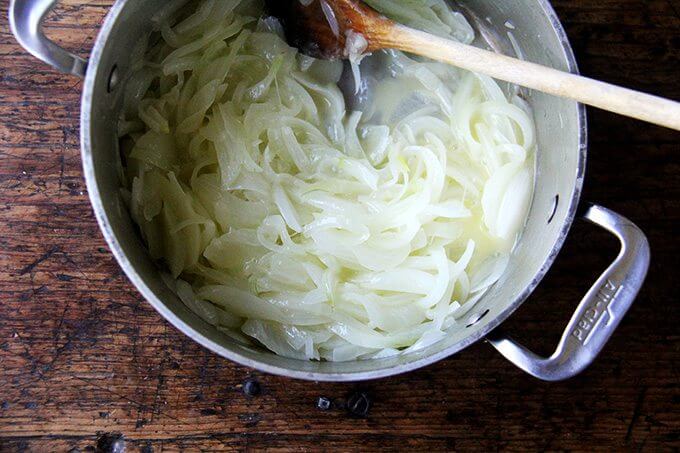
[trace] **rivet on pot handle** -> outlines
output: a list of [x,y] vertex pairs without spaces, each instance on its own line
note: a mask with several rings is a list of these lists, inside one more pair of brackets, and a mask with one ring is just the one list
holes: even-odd
[[86,72],[87,61],[69,52],[48,39],[42,31],[42,23],[46,15],[56,5],[56,0],[10,0],[9,20],[12,31],[18,42],[29,52],[36,57],[63,72],[84,77]]
[[609,231],[619,238],[622,247],[619,255],[588,292],[577,308],[567,327],[555,352],[548,358],[539,357],[497,329],[486,338],[500,353],[517,366],[533,376],[546,381],[558,381],[573,377],[589,366],[600,352],[623,318],[640,290],[648,270],[650,261],[650,249],[647,239],[641,230],[629,220],[605,208],[595,205],[588,205],[581,217]]

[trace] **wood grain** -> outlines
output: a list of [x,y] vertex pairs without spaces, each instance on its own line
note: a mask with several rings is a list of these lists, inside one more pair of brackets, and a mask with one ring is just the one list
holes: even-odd
[[[81,81],[55,73],[23,52],[11,38],[6,20],[7,0],[1,0],[0,15],[0,451],[90,451],[108,446],[115,433],[122,434],[128,451],[196,450],[243,450],[300,451],[326,449],[349,451],[458,450],[631,450],[668,451],[680,449],[680,341],[678,299],[680,192],[680,134],[598,111],[592,111],[589,165],[585,197],[627,215],[645,230],[652,244],[653,262],[647,285],[599,360],[581,376],[565,383],[547,384],[528,378],[482,343],[422,371],[361,385],[305,383],[264,375],[233,364],[194,344],[151,309],[128,282],[105,246],[88,203],[79,161],[78,122]],[[559,0],[553,2],[572,39],[584,74],[680,100],[680,6],[676,0]],[[579,298],[617,250],[611,237],[579,223],[549,277],[506,326],[536,351],[549,352]],[[65,1],[47,23],[50,36],[85,57],[111,0],[81,1]],[[344,408],[347,397],[361,388],[373,400],[367,417],[355,418]],[[242,384],[251,378],[260,383],[260,395],[245,396]],[[316,409],[319,396],[333,400],[330,410]]]

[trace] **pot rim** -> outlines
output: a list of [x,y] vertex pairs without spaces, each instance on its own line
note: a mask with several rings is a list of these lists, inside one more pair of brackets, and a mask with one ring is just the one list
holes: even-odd
[[[532,281],[499,315],[482,328],[460,341],[441,351],[401,365],[362,372],[324,373],[295,370],[258,361],[235,352],[201,334],[167,307],[144,281],[127,257],[112,228],[103,204],[96,178],[92,151],[91,130],[91,111],[97,68],[106,43],[120,13],[130,0],[118,0],[108,13],[92,49],[83,88],[81,107],[81,154],[85,179],[91,204],[103,235],[118,263],[131,282],[156,311],[181,332],[204,347],[231,361],[266,373],[305,380],[331,382],[354,382],[388,377],[412,371],[432,364],[453,355],[485,337],[508,318],[529,296],[545,276],[562,248],[577,212],[582,192],[587,156],[587,118],[585,106],[578,103],[578,139],[579,145],[575,186],[566,217],[559,235],[551,251]],[[535,0],[548,18],[560,41],[570,72],[578,73],[578,66],[570,41],[554,9],[548,0]]]

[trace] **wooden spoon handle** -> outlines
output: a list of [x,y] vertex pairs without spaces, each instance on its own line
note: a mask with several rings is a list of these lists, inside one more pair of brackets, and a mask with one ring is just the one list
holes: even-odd
[[670,100],[554,69],[442,38],[400,25],[396,24],[381,31],[379,39],[381,46],[409,52],[454,65],[463,69],[488,75],[494,78],[557,96],[573,99],[579,102],[623,115],[670,128],[680,131],[680,103]]

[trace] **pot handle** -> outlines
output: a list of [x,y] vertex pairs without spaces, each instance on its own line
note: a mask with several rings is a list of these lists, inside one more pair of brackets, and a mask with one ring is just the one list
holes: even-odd
[[12,31],[19,44],[34,56],[62,72],[84,77],[86,73],[87,61],[69,52],[48,39],[43,32],[42,27],[43,20],[55,5],[58,0],[11,0],[9,11],[9,20]]
[[642,286],[648,270],[650,261],[650,249],[648,241],[643,232],[629,220],[620,215],[598,205],[587,205],[581,215],[582,218],[603,228],[617,236],[621,243],[621,251],[616,259],[590,289],[579,305],[571,319],[554,353],[548,358],[538,356],[497,329],[486,338],[504,357],[523,370],[537,378],[547,381],[558,381],[570,378],[578,374],[590,365],[603,348],[634,300]]

